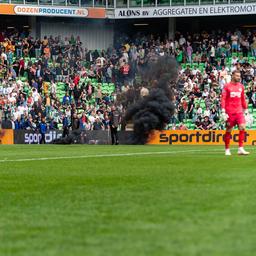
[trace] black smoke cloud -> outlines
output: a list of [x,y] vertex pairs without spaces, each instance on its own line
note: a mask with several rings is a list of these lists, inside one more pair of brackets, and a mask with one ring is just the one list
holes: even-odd
[[177,63],[172,57],[167,56],[165,57],[159,57],[155,62],[148,62],[146,66],[140,72],[142,83],[146,84],[146,85],[149,90],[149,95],[136,102],[127,109],[125,116],[126,122],[133,122],[133,134],[129,142],[132,144],[147,144],[150,134],[155,130],[161,130],[165,128],[166,124],[168,124],[174,112],[175,107],[172,100],[173,98],[173,87],[175,87],[177,78]]
[[80,138],[84,135],[78,130],[74,130],[76,131],[72,131],[68,136],[53,140],[52,143],[53,144],[66,145],[70,144],[74,144],[81,143],[82,138]]

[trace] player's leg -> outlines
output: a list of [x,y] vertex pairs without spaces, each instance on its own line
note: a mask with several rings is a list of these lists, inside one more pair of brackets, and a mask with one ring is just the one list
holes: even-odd
[[245,133],[245,129],[246,125],[244,120],[242,120],[242,123],[241,121],[239,125],[238,123],[239,133],[239,143],[238,154],[241,155],[249,155],[250,153],[244,150],[243,144],[244,144]]
[[233,115],[229,114],[228,113],[228,118],[226,124],[226,132],[224,136],[225,148],[225,154],[226,156],[230,156],[231,155],[230,148],[231,133],[233,128],[235,125],[235,120]]
[[226,131],[225,136],[224,134],[225,150],[225,154],[226,156],[230,156],[231,155],[230,148],[231,133],[233,128],[233,126],[231,126],[229,122],[227,122]]

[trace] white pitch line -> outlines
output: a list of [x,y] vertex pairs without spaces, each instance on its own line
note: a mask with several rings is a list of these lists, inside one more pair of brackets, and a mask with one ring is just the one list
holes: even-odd
[[70,156],[50,157],[34,158],[14,159],[0,159],[0,163],[11,162],[19,162],[38,161],[56,160],[69,159],[74,159],[93,158],[112,157],[134,156],[149,155],[154,155],[173,154],[186,153],[207,152],[207,153],[221,151],[224,151],[219,149],[220,150],[215,149],[217,150],[206,150],[208,151],[202,150],[193,150],[173,151],[168,151],[148,152],[139,152],[125,153],[113,154],[93,155],[74,156]]

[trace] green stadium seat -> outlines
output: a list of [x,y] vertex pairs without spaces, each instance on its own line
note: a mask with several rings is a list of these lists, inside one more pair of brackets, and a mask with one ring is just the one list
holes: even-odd
[[27,81],[27,77],[20,77],[20,79],[22,82],[26,82]]
[[189,129],[194,130],[195,128],[195,124],[191,124],[189,128]]
[[183,6],[184,4],[184,0],[172,0],[172,5],[175,6]]

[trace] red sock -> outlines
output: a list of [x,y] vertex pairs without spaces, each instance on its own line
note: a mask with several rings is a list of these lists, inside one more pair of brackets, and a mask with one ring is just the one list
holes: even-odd
[[244,130],[240,130],[239,133],[239,147],[243,147],[243,144],[245,136],[245,131]]
[[226,132],[226,133],[224,137],[225,145],[225,149],[229,149],[230,142],[231,136],[231,132]]

